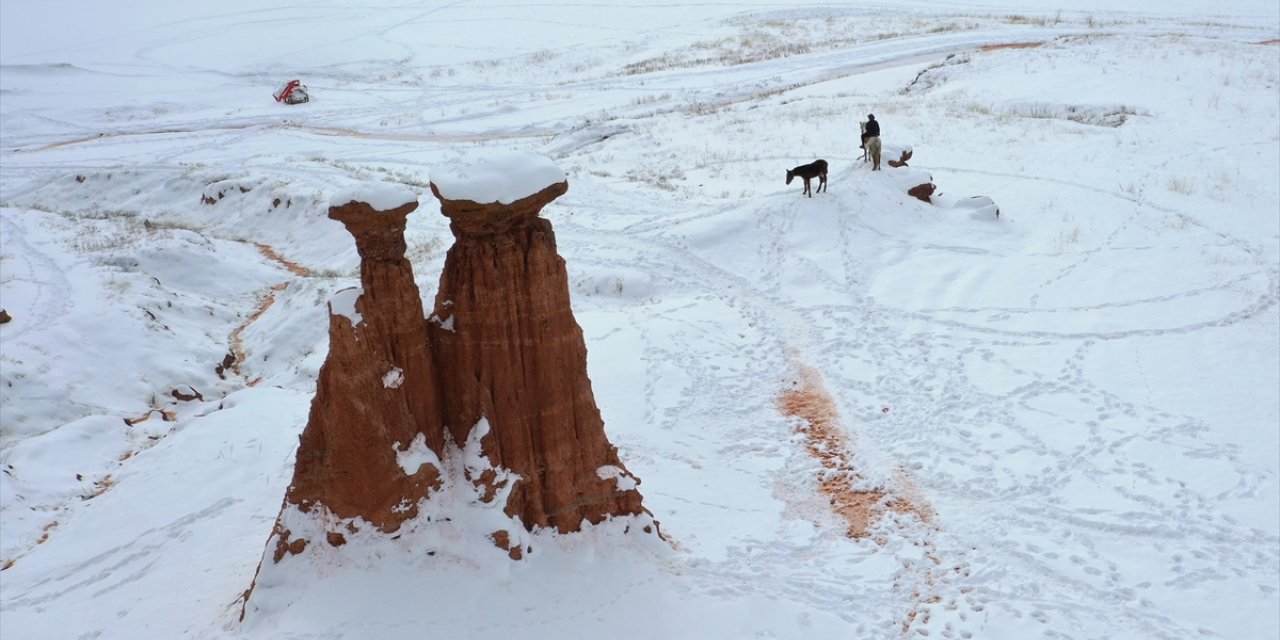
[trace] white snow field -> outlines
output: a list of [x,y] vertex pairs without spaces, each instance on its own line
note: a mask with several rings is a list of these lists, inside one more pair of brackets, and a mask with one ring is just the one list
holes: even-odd
[[[621,638],[1266,640],[1280,637],[1280,10],[1275,0],[959,1],[673,3],[512,1],[313,3],[232,0],[210,3],[3,0],[0,6],[0,306],[13,318],[0,329],[0,638],[23,639]],[[327,343],[326,300],[359,282],[353,239],[325,213],[334,194],[393,186],[419,195],[407,238],[423,300],[430,306],[451,235],[427,186],[431,169],[512,152],[541,154],[567,175],[570,191],[542,212],[554,224],[606,429],[668,540],[626,534],[612,521],[572,536],[533,534],[533,552],[517,563],[481,536],[487,514],[459,504],[452,527],[401,539],[356,540],[311,573],[272,591],[271,613],[237,619],[284,494]],[[819,484],[831,475],[777,400],[803,381],[829,394],[857,485],[911,498],[921,515],[888,513],[865,537],[852,539]],[[857,124],[870,112],[882,123],[886,159],[911,148],[910,167],[873,172],[860,159]],[[805,198],[784,171],[821,157],[830,163],[829,191]],[[278,83],[297,78],[313,101],[286,107],[270,97]],[[940,191],[929,204],[905,193],[930,178]]]

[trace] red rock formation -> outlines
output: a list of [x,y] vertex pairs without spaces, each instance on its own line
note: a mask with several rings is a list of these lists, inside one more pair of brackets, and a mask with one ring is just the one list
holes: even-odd
[[307,426],[302,435],[293,478],[285,502],[306,509],[319,502],[340,518],[360,517],[387,532],[416,515],[417,504],[438,478],[438,470],[425,464],[414,475],[406,475],[397,462],[396,450],[404,450],[421,433],[430,449],[440,452],[443,438],[437,380],[425,339],[427,328],[411,265],[405,257],[404,230],[408,213],[418,208],[415,201],[383,213],[360,201],[330,208],[329,217],[342,222],[354,236],[361,261],[361,286],[351,317],[332,307],[341,301],[331,302],[329,354],[321,370]]
[[445,374],[442,387],[447,425],[455,442],[462,442],[481,417],[487,419],[491,429],[480,443],[492,464],[520,474],[506,504],[506,513],[520,518],[526,528],[553,527],[562,532],[579,531],[584,520],[595,524],[608,516],[644,513],[636,479],[626,471],[606,436],[586,370],[586,351],[582,332],[572,314],[565,261],[557,254],[551,223],[537,214],[548,203],[568,190],[564,181],[508,204],[447,199],[433,182],[432,188],[457,240],[448,253],[435,304],[435,321],[431,328],[433,353]]
[[[383,212],[357,200],[330,208],[329,214],[353,234],[361,260],[361,288],[337,293],[330,302],[330,347],[297,453],[294,474],[254,583],[245,594],[242,619],[260,579],[270,566],[270,584],[281,584],[281,562],[321,542],[349,550],[347,536],[369,526],[390,534],[418,516],[431,491],[474,484],[484,502],[505,499],[505,513],[530,530],[550,526],[565,534],[613,516],[645,514],[635,478],[626,471],[605,434],[586,371],[586,351],[581,330],[571,313],[566,266],[558,255],[550,222],[537,216],[541,208],[568,189],[561,181],[509,204],[448,200],[432,185],[457,239],[446,260],[431,325],[425,318],[404,242],[405,217],[418,206],[415,200]],[[517,560],[525,551],[509,530],[488,532],[489,539]],[[463,470],[443,460],[455,460],[465,444]],[[655,533],[651,517],[642,528]],[[386,203],[386,193],[373,193]]]
[[[337,548],[346,542],[343,530],[325,530],[359,519],[387,533],[417,515],[420,501],[439,483],[440,469],[427,463],[408,471],[400,466],[397,453],[408,449],[419,436],[436,453],[442,448],[443,436],[436,372],[427,349],[427,327],[403,236],[407,215],[418,207],[416,200],[387,211],[378,211],[365,202],[351,202],[330,208],[329,217],[341,221],[355,238],[361,261],[361,287],[337,293],[329,303],[329,353],[317,378],[317,390],[297,451],[293,478],[267,545],[271,565],[280,563],[286,556],[304,553],[309,545],[320,542],[306,537],[323,532],[325,542]],[[315,515],[309,533],[294,532],[288,520],[296,512]],[[245,595],[242,619],[268,559],[264,557],[253,582]],[[356,531],[352,523],[346,532]]]
[[990,217],[998,220],[1001,212],[992,199],[984,196],[975,196],[958,200],[944,195],[932,181],[932,177],[928,172],[908,167],[907,161],[911,159],[913,152],[910,148],[902,150],[900,160],[888,162],[891,166],[905,170],[894,173],[895,183],[906,190],[907,194],[923,202],[935,205],[945,209],[969,210],[973,219],[984,219]]
[[924,183],[911,188],[907,192],[909,195],[927,203],[931,203],[930,197],[936,189],[936,185],[929,183]]

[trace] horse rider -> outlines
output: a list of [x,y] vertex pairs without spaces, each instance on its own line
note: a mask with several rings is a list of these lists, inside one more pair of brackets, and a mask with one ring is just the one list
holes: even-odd
[[880,125],[876,120],[874,114],[867,114],[868,119],[865,130],[862,134],[860,148],[865,149],[865,146],[867,138],[880,135]]
[[873,164],[872,170],[880,170],[880,160],[881,144],[879,139],[880,133],[880,126],[873,113],[868,115],[865,129],[862,135],[862,148],[868,150]]

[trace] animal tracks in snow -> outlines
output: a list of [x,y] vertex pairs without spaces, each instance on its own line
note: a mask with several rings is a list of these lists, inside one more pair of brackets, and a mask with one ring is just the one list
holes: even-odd
[[[862,204],[873,184],[834,174],[830,197],[797,204],[788,197],[769,215],[731,206],[683,214],[673,221],[639,211],[627,231],[588,237],[581,217],[556,225],[574,260],[625,253],[636,265],[665,265],[670,282],[636,310],[647,318],[634,329],[655,339],[645,348],[652,372],[680,362],[700,384],[677,391],[659,384],[646,389],[648,407],[670,406],[652,417],[677,432],[684,421],[723,411],[706,397],[749,398],[750,391],[736,376],[788,368],[787,346],[840,392],[830,402],[857,438],[876,480],[896,464],[905,464],[936,511],[938,526],[920,530],[887,519],[880,554],[904,560],[892,601],[903,633],[948,638],[983,638],[981,628],[995,621],[1023,620],[1040,628],[1042,637],[1072,637],[1063,630],[1088,626],[1091,614],[1062,602],[1088,601],[1137,637],[1175,638],[1199,632],[1153,605],[1153,589],[1184,589],[1229,575],[1257,575],[1278,559],[1269,536],[1212,515],[1219,500],[1249,497],[1262,480],[1261,470],[1237,463],[1233,445],[1207,440],[1202,422],[1161,409],[1096,375],[1096,363],[1114,341],[1167,338],[1247,320],[1274,306],[1274,268],[1261,267],[1248,251],[1239,251],[1239,270],[1158,290],[1136,287],[1132,296],[1052,306],[1054,283],[1076,287],[1113,253],[1133,251],[1135,225],[1119,224],[1089,253],[1045,257],[1060,264],[1016,284],[1033,294],[1023,306],[947,303],[984,297],[964,289],[967,280],[919,297],[934,304],[911,309],[881,295],[885,273],[876,261],[917,227],[896,230]],[[701,365],[696,343],[669,349],[654,333],[654,317],[695,318],[718,308],[716,343],[739,343],[744,368],[719,372]],[[799,501],[792,473],[824,473],[808,454],[792,454],[777,472],[793,517],[822,508],[824,500]],[[1207,492],[1170,473],[1166,460],[1181,460],[1195,476],[1219,476],[1222,490]],[[1188,322],[1177,310],[1234,298],[1238,311]],[[848,591],[830,586],[808,569],[812,587],[789,597],[836,602]],[[934,244],[915,249],[998,260],[995,249]],[[1080,319],[1094,313],[1114,316],[1111,327],[1082,332]],[[779,449],[741,445],[721,449],[730,458]],[[1179,239],[1193,246],[1212,245],[1222,238],[1212,232]],[[1266,295],[1249,301],[1234,291],[1240,285],[1261,285]],[[1153,566],[1170,567],[1159,586],[1143,582]],[[776,554],[822,555],[807,542]],[[749,571],[749,562],[726,559],[720,571]],[[1170,308],[1168,325],[1151,325],[1160,307]],[[832,248],[837,259],[810,259],[811,253]],[[596,215],[610,215],[607,202]]]
[[[488,6],[481,14],[549,28],[511,30],[512,42],[452,44],[478,16],[474,3],[434,8],[280,8],[218,14],[130,32],[124,62],[94,61],[143,76],[6,65],[4,176],[4,276],[42,288],[29,318],[48,326],[79,312],[119,309],[72,299],[81,279],[40,236],[74,219],[82,244],[147,218],[162,229],[138,250],[86,252],[127,312],[85,324],[105,341],[134,330],[139,359],[119,363],[118,351],[54,350],[56,334],[22,354],[28,382],[77,358],[150,376],[122,393],[123,375],[90,404],[94,413],[140,414],[154,389],[231,390],[222,409],[183,407],[174,433],[109,471],[117,485],[87,502],[6,573],[5,625],[75,616],[82,636],[145,624],[201,637],[165,610],[177,601],[201,621],[246,586],[288,478],[292,451],[325,349],[325,299],[353,279],[350,239],[324,217],[324,194],[339,182],[389,180],[412,186],[425,204],[408,221],[420,288],[429,299],[447,223],[433,213],[426,187],[431,166],[492,148],[544,151],[567,170],[571,191],[543,213],[554,225],[588,348],[594,392],[612,439],[677,548],[671,557],[613,575],[593,556],[595,583],[573,590],[551,581],[531,590],[525,564],[480,585],[485,596],[447,609],[430,623],[498,638],[517,627],[544,634],[560,620],[587,628],[643,610],[657,635],[692,637],[690,628],[660,627],[669,611],[698,610],[683,622],[728,621],[760,637],[1156,639],[1227,636],[1235,616],[1222,603],[1274,604],[1279,541],[1259,514],[1276,491],[1274,462],[1259,462],[1261,402],[1269,363],[1280,271],[1260,209],[1273,203],[1274,140],[1257,142],[1256,122],[1273,122],[1274,62],[1233,45],[1269,39],[1267,28],[1169,18],[1063,11],[1059,22],[969,6],[963,15],[927,10],[771,7],[766,14],[691,5],[698,28],[663,7],[624,9],[653,23],[620,28],[611,6],[541,7],[535,20],[514,5]],[[914,138],[913,167],[944,172],[1002,204],[998,224],[913,200],[856,161],[856,119],[873,107],[890,135]],[[275,69],[301,59],[316,99],[301,109],[276,109],[254,64],[218,66],[183,55],[230,31],[257,44],[233,52],[269,56]],[[1080,76],[1098,82],[1103,105],[1134,99],[1135,116],[1116,129],[1027,115],[1025,93],[1046,92],[1044,104],[1076,104]],[[437,604],[467,592],[417,568],[403,580],[412,603],[320,634],[406,636],[427,589]],[[831,190],[807,199],[782,184],[782,169],[818,157],[831,161]],[[74,79],[78,89],[120,86],[124,77],[141,78],[103,105],[56,105],[43,90]],[[98,373],[42,404],[30,383],[14,379],[25,413],[73,412]],[[948,54],[1000,43],[1037,41],[1044,46],[977,53],[900,95],[911,76]],[[899,496],[927,510],[860,519],[864,537],[849,538],[848,513]],[[803,420],[778,407],[778,392],[805,378],[822,401],[795,405]],[[208,368],[225,356],[229,335],[246,376],[218,380]],[[6,352],[40,332],[31,323],[0,326]],[[368,55],[349,65],[311,59],[332,44]],[[167,594],[173,576],[192,577],[212,595]],[[768,58],[777,41],[809,47]],[[1214,118],[1213,144],[1194,126]]]

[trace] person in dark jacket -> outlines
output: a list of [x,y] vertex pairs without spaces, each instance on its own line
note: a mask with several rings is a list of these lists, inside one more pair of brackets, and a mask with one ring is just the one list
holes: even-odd
[[867,115],[868,120],[862,135],[862,145],[873,164],[872,171],[880,169],[881,146],[880,137],[880,126],[873,113]]
[[874,136],[879,137],[879,123],[876,119],[876,114],[867,114],[867,131],[863,131],[863,148],[867,148],[867,138]]

